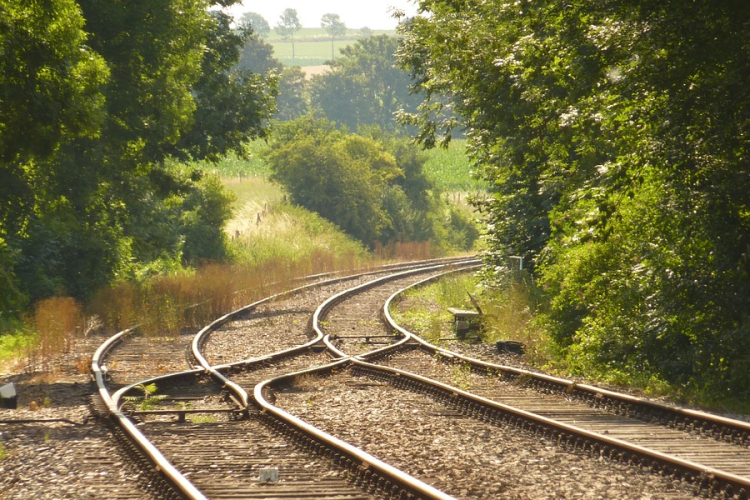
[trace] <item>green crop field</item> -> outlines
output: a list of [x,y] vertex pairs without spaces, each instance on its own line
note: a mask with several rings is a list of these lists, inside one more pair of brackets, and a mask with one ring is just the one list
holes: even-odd
[[[332,59],[331,37],[321,28],[303,28],[294,35],[294,59],[292,55],[292,44],[290,40],[281,37],[273,29],[266,40],[274,49],[274,56],[286,66],[296,65],[301,67],[322,65]],[[335,39],[333,45],[333,58],[340,56],[340,49],[352,44],[361,37],[359,29],[351,29],[343,36]],[[383,34],[395,36],[395,30],[373,30],[372,34],[376,36]]]
[[428,160],[425,165],[425,171],[428,177],[441,191],[454,192],[484,191],[488,189],[487,182],[473,178],[471,165],[466,153],[466,141],[462,139],[454,139],[449,145],[447,149],[437,148],[428,151]]

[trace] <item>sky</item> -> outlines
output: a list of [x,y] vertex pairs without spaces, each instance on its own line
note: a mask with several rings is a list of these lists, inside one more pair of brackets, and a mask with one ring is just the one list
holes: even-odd
[[397,21],[390,16],[389,9],[393,7],[403,10],[410,17],[417,13],[415,5],[409,0],[271,0],[243,0],[241,5],[233,6],[227,10],[238,19],[244,12],[255,12],[263,16],[272,28],[278,23],[281,13],[288,8],[296,9],[302,27],[320,27],[321,17],[327,13],[338,14],[349,29],[358,29],[365,27],[372,29],[396,29]]

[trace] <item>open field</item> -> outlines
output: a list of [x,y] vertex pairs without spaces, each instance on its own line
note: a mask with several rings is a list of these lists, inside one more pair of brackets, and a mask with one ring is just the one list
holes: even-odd
[[[266,40],[274,49],[274,56],[286,66],[296,65],[303,67],[324,65],[327,61],[340,55],[340,49],[352,44],[362,36],[358,30],[353,29],[347,30],[347,34],[334,40],[332,49],[331,37],[321,28],[304,28],[295,34],[294,41],[294,59],[292,55],[292,44],[290,40],[282,38],[273,29]],[[376,36],[384,33],[395,37],[395,31],[373,30],[372,34]]]
[[[295,33],[295,41],[327,40],[330,45],[330,37],[326,31],[322,28],[303,28]],[[346,34],[341,38],[349,40],[355,40],[361,38],[361,33],[360,29],[347,29]],[[266,39],[267,43],[271,43],[279,41],[284,41],[284,37],[280,36],[273,28]],[[385,34],[392,36],[396,35],[395,30],[372,30],[371,33],[374,36]]]

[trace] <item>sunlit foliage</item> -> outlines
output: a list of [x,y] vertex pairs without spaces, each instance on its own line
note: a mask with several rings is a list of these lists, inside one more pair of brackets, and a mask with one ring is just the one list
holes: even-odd
[[747,397],[750,358],[750,177],[747,154],[750,119],[750,92],[741,75],[750,73],[748,45],[750,6],[736,2],[627,1],[453,2],[419,1],[426,15],[406,22],[401,62],[418,80],[417,87],[428,99],[418,112],[405,118],[420,127],[420,139],[429,144],[446,138],[452,127],[439,96],[447,96],[467,125],[470,150],[477,168],[493,187],[494,197],[483,206],[490,230],[488,264],[501,271],[510,255],[520,255],[546,287],[550,303],[543,313],[544,323],[573,368],[590,374],[643,376],[665,382],[684,392],[722,399]]

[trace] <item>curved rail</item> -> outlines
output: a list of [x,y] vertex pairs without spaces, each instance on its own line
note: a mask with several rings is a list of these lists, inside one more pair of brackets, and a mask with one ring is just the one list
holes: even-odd
[[[238,399],[238,403],[246,410],[250,403],[247,393],[241,388],[225,377],[207,362],[200,352],[201,343],[206,341],[206,334],[239,315],[279,296],[293,293],[311,286],[320,285],[315,283],[273,296],[241,308],[218,319],[197,334],[192,343],[193,358],[202,366],[195,369],[153,378],[129,385],[111,394],[106,384],[107,370],[104,359],[129,335],[135,332],[140,325],[124,330],[111,337],[100,346],[92,357],[91,368],[99,395],[110,417],[136,447],[143,456],[153,467],[153,471],[182,497],[191,500],[206,500],[205,495],[183,476],[143,434],[120,409],[121,397],[140,383],[148,383],[173,377],[203,373],[207,373],[233,392]],[[430,265],[435,261],[428,263],[403,263],[391,264],[383,268],[394,269],[410,265],[421,266]],[[244,362],[251,363],[274,359],[279,353]],[[301,347],[288,350],[290,351],[307,349],[321,339],[317,339]],[[328,280],[329,283],[352,279],[357,276],[346,276]],[[440,261],[450,262],[461,259],[440,259]],[[380,272],[372,271],[364,274]]]
[[120,411],[115,400],[111,397],[105,383],[105,372],[102,363],[106,355],[122,341],[124,337],[135,331],[137,326],[118,333],[103,343],[93,356],[91,368],[94,375],[100,397],[108,409],[111,416],[119,426],[146,456],[158,472],[179,492],[186,498],[190,500],[207,500],[205,496],[170,463],[162,454],[140,431],[127,416]]
[[[688,422],[698,431],[705,429],[710,430],[709,434],[714,438],[719,427],[726,427],[723,433],[719,430],[718,434],[726,437],[725,441],[732,443],[750,444],[750,423],[736,420],[695,410],[682,408],[648,400],[565,379],[523,369],[487,362],[436,346],[398,325],[390,313],[390,306],[395,299],[409,289],[418,287],[443,277],[445,275],[433,276],[397,291],[384,303],[383,316],[389,327],[424,347],[429,353],[449,357],[467,363],[479,371],[486,372],[490,370],[514,378],[519,378],[535,383],[541,387],[589,402],[595,400],[602,402],[613,403],[616,407],[629,409],[628,414],[660,419],[667,416],[684,423]],[[359,357],[365,360],[378,357],[381,353],[373,351]]]
[[[313,315],[312,322],[312,327],[319,339],[322,339],[329,351],[333,353],[339,358],[346,358],[350,356],[333,345],[321,329],[321,317],[325,315],[330,309],[347,297],[376,286],[387,281],[427,271],[445,268],[448,264],[441,264],[435,266],[405,271],[380,278],[339,293],[331,297],[325,301],[318,307]],[[449,265],[458,266],[466,266],[470,267],[476,265],[479,261],[475,259],[471,259],[466,261],[456,262]]]
[[[305,446],[332,457],[334,461],[362,481],[372,485],[380,491],[398,498],[419,498],[439,500],[447,500],[451,497],[360,450],[308,424],[276,407],[265,399],[266,388],[280,380],[293,378],[302,374],[314,372],[320,368],[309,369],[275,378],[256,385],[253,392],[253,401],[244,389],[223,374],[221,370],[243,365],[257,364],[308,351],[326,339],[319,327],[318,320],[324,312],[339,300],[340,294],[336,294],[318,307],[313,315],[312,326],[315,337],[306,344],[279,352],[226,365],[212,366],[201,352],[208,335],[232,319],[282,295],[290,295],[301,291],[313,285],[306,285],[257,302],[221,317],[200,331],[195,337],[192,344],[193,355],[204,370],[234,393],[245,409],[254,403],[260,407],[263,416],[273,427],[285,427],[284,431]],[[388,275],[354,287],[349,291],[366,289],[387,281],[410,275],[444,268],[448,265],[461,265],[466,263],[462,262],[424,266]],[[341,359],[324,366],[322,370],[330,370],[348,365],[350,361],[346,355]],[[341,353],[328,343],[329,351],[335,355]],[[476,260],[467,261],[476,265]]]
[[[380,357],[393,350],[389,348],[370,352],[351,359],[359,368],[381,377],[388,373],[397,381],[395,385],[408,386],[432,393],[437,388],[445,402],[470,415],[492,421],[513,422],[526,422],[521,426],[552,431],[557,438],[569,441],[596,454],[618,454],[622,457],[643,457],[650,462],[652,468],[687,478],[702,487],[719,491],[731,498],[735,493],[740,499],[750,496],[750,479],[698,463],[559,422],[474,395],[468,392],[402,370],[370,364],[366,360]],[[565,394],[588,403],[611,404],[618,412],[644,419],[669,419],[720,440],[743,445],[750,445],[750,423],[735,420],[694,410],[675,407],[560,378],[513,367],[486,362],[435,346],[397,324],[390,314],[390,304],[403,292],[443,277],[445,273],[418,282],[394,293],[384,304],[383,317],[389,328],[404,336],[406,342],[415,343],[431,354],[464,363],[479,373],[496,373],[508,378],[518,378],[549,391]]]
[[381,491],[397,498],[419,498],[437,500],[450,500],[452,497],[393,467],[365,452],[308,424],[270,403],[266,398],[270,391],[271,386],[305,375],[326,372],[346,367],[353,362],[349,359],[343,359],[328,365],[281,376],[259,383],[254,390],[254,396],[263,411],[288,425],[316,442],[315,446],[319,453],[332,456],[336,462],[350,471],[367,476],[364,480],[376,483]]
[[[284,426],[291,429],[293,438],[314,443],[314,447],[319,450],[321,446],[342,466],[363,481],[390,495],[400,495],[402,491],[418,498],[445,500],[452,498],[412,477],[329,435],[272,406],[263,398],[264,384],[255,387],[252,401],[248,392],[221,372],[237,366],[250,366],[305,352],[324,342],[324,334],[315,326],[315,318],[319,316],[322,309],[336,302],[335,296],[317,309],[312,320],[315,337],[303,345],[277,352],[224,365],[212,366],[201,352],[211,333],[237,317],[273,300],[301,292],[311,287],[354,279],[360,274],[305,285],[260,300],[220,317],[197,333],[191,344],[192,356],[200,366],[197,372],[203,371],[233,393],[240,407],[246,411],[255,403],[265,411],[264,417],[275,427]],[[421,265],[377,279],[354,288],[358,289],[375,286],[381,282],[412,274],[441,269],[451,265],[464,265],[466,260],[451,259],[436,265]],[[118,396],[126,393],[132,386],[118,390]],[[470,259],[471,264],[477,263],[476,259]],[[346,358],[337,363],[348,363]],[[328,366],[338,366],[334,363]]]

